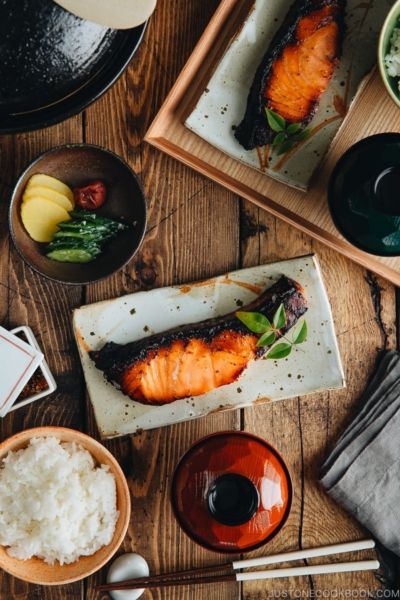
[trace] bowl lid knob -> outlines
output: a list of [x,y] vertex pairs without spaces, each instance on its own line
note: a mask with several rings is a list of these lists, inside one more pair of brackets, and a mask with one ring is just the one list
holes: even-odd
[[258,491],[254,483],[244,476],[236,473],[227,473],[219,477],[213,482],[208,491],[207,498],[208,507],[213,517],[222,524],[235,526],[243,524],[250,520],[255,514],[259,506],[260,498]]

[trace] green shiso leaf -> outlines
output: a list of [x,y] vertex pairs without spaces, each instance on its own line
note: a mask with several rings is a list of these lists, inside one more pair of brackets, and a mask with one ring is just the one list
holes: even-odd
[[275,313],[273,317],[273,323],[275,328],[277,329],[281,329],[286,323],[286,317],[285,308],[283,304],[281,304]]
[[296,143],[302,142],[303,141],[308,138],[311,132],[311,130],[310,128],[302,131],[297,135],[295,139]]
[[290,140],[288,140],[281,144],[281,145],[279,149],[278,154],[279,155],[283,154],[287,152],[293,148],[295,144],[296,143]]
[[276,135],[272,143],[274,144],[272,145],[278,145],[283,143],[286,139],[286,133],[284,132],[280,132],[280,133]]
[[301,127],[301,123],[293,123],[289,125],[288,126],[286,129],[286,133],[290,135],[292,135],[296,133],[299,129]]
[[261,335],[256,345],[260,347],[261,346],[269,346],[273,344],[275,342],[276,336],[274,331],[269,331]]
[[270,359],[281,359],[286,357],[291,353],[292,349],[292,345],[288,343],[283,342],[278,344],[272,348],[265,358]]
[[240,311],[235,313],[237,317],[248,329],[254,333],[263,333],[272,328],[269,320],[265,316],[260,313],[254,312],[246,312]]
[[300,344],[302,343],[306,340],[308,331],[307,328],[307,324],[305,320],[300,323],[297,324],[293,330],[292,339],[294,344]]
[[285,121],[283,117],[269,109],[265,109],[269,125],[272,130],[278,132],[283,132],[285,129]]

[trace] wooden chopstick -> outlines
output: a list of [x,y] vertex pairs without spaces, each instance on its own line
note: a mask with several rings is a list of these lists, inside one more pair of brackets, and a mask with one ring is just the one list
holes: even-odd
[[[99,591],[106,591],[110,589],[125,589],[129,586],[137,586],[136,589],[143,587],[143,584],[154,584],[157,582],[165,582],[175,580],[184,577],[188,577],[231,569],[238,569],[291,561],[348,552],[357,551],[372,548],[376,545],[373,540],[362,540],[358,541],[290,552],[283,554],[271,555],[263,557],[242,560],[229,563],[198,568],[164,574],[138,578],[97,586],[95,589]],[[195,582],[200,582],[198,577]],[[229,576],[236,578],[234,574]],[[188,584],[189,580],[183,580]]]
[[137,583],[141,583],[151,581],[155,581],[173,579],[178,579],[181,577],[186,577],[196,575],[200,575],[208,573],[213,573],[233,569],[231,561],[230,563],[190,569],[169,573],[137,578],[129,580],[122,581],[117,583],[122,585],[128,582]]
[[261,571],[204,577],[192,577],[185,579],[179,579],[150,581],[139,583],[118,582],[94,587],[96,591],[124,590],[145,589],[155,587],[171,587],[189,585],[241,581],[279,578],[283,577],[311,575],[333,573],[378,569],[380,563],[375,560],[364,561],[328,564],[322,565],[314,565]]
[[232,562],[232,568],[237,569],[254,567],[275,564],[297,560],[301,560],[332,555],[341,553],[352,552],[373,548],[375,545],[375,541],[371,539],[363,540],[350,542],[295,551],[282,554],[271,555],[263,557],[247,559]]
[[364,540],[308,549],[273,555],[237,561],[213,566],[196,568],[164,574],[150,576],[137,578],[114,583],[123,586],[126,584],[135,584],[153,581],[160,581],[195,575],[199,575],[214,572],[218,572],[231,569],[233,570],[252,567],[262,566],[292,561],[324,556],[373,548],[375,544],[374,540]]
[[[225,570],[232,569],[232,563],[225,563],[227,564],[216,565],[205,567],[197,568],[169,573],[143,577],[95,586],[94,590],[103,591],[125,589],[128,587],[138,585],[140,589],[143,584],[156,583],[160,581],[163,582],[180,580],[180,578],[188,577],[186,579],[182,579],[182,581],[189,581],[192,576],[203,575],[209,573],[219,572]],[[235,574],[233,573],[229,575],[231,576],[235,579]]]

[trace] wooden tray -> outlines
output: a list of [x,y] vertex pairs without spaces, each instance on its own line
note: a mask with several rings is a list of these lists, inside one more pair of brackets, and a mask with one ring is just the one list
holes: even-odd
[[329,150],[309,188],[307,193],[291,188],[243,164],[214,147],[182,125],[205,87],[219,59],[251,7],[252,0],[223,0],[188,61],[145,137],[146,141],[243,197],[276,215],[369,269],[400,286],[400,257],[379,257],[370,255],[354,247],[344,240],[335,227],[330,216],[326,199],[327,182],[335,163],[345,150],[358,140],[377,133],[389,131],[400,131],[400,112],[387,95],[377,70],[367,79]]

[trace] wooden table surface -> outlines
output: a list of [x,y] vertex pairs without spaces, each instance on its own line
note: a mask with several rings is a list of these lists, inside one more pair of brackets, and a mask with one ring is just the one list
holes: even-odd
[[[389,283],[179,163],[141,141],[216,8],[219,0],[160,0],[142,42],[127,71],[107,94],[83,113],[59,125],[37,132],[0,137],[1,161],[0,311],[2,325],[7,328],[28,324],[35,333],[59,386],[55,394],[12,412],[1,420],[1,440],[26,428],[42,425],[58,425],[77,429],[99,438],[72,332],[71,313],[75,307],[129,293],[201,279],[235,269],[313,253],[318,255],[331,304],[347,382],[347,389],[214,414],[207,417],[105,442],[105,446],[117,457],[128,479],[132,498],[132,516],[128,534],[118,553],[134,551],[146,557],[152,574],[227,561],[191,542],[176,525],[169,501],[169,485],[175,463],[192,442],[211,432],[233,429],[244,430],[265,438],[284,455],[294,482],[294,504],[288,523],[267,548],[274,553],[365,538],[369,533],[326,494],[317,482],[318,469],[355,413],[366,384],[375,371],[382,351],[397,347],[396,310],[396,289]],[[8,237],[7,212],[11,188],[20,171],[38,154],[56,145],[83,141],[104,146],[122,156],[139,175],[148,198],[149,218],[145,240],[133,260],[118,274],[102,282],[82,288],[53,284],[30,270],[20,258]],[[371,572],[328,575],[239,584],[225,584],[146,591],[143,598],[237,599],[254,600],[272,597],[372,597],[383,593],[393,572],[389,568],[378,580]],[[93,591],[94,585],[105,581],[107,566],[86,580],[64,586],[46,587],[31,585],[1,572],[0,600],[83,599],[108,598]],[[373,558],[375,551],[365,551],[356,558]],[[262,555],[266,547],[254,554]]]

